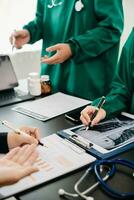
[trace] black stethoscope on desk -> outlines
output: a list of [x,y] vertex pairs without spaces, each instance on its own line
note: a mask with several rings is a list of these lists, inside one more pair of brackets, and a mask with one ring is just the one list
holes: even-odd
[[[104,191],[110,195],[111,196],[120,199],[125,199],[134,198],[134,192],[127,193],[119,192],[109,187],[105,180],[107,180],[115,174],[116,170],[116,165],[122,165],[127,167],[131,169],[134,169],[134,162],[124,159],[117,159],[113,160],[99,160],[94,163],[89,167],[81,178],[76,182],[74,186],[75,194],[66,192],[65,190],[61,189],[60,188],[58,192],[60,196],[76,197],[80,197],[86,200],[94,200],[94,198],[90,196],[87,196],[86,194],[91,192],[92,191],[100,184]],[[82,192],[79,189],[79,187],[82,182],[90,172],[91,172],[94,171],[97,181],[96,183],[89,188]],[[104,166],[108,169],[108,171],[104,177],[102,177],[102,170]]]
[[[83,5],[82,0],[77,0],[75,4],[75,10],[78,12],[82,10],[84,6],[84,3]],[[62,4],[61,0],[60,2],[57,2],[57,0],[51,0],[51,4],[48,4],[47,7],[51,9],[51,8],[59,6],[63,5]]]

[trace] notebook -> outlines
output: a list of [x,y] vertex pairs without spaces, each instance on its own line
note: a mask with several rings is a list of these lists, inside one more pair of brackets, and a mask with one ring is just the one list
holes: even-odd
[[32,99],[34,99],[34,97],[23,91],[18,91],[14,89],[19,85],[18,82],[15,72],[13,68],[13,66],[9,56],[7,55],[0,55],[0,107],[16,103]]

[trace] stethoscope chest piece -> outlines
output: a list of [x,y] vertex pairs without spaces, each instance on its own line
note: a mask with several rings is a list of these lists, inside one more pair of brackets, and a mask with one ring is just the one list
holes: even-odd
[[75,10],[78,12],[82,10],[84,6],[81,0],[78,0],[75,4]]

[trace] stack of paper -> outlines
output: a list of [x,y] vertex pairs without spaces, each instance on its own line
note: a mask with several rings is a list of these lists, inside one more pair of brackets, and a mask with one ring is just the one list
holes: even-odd
[[49,119],[65,113],[72,110],[83,106],[91,103],[90,101],[76,97],[64,94],[65,93],[60,93],[56,93],[47,97],[42,98],[38,100],[31,102],[24,103],[20,106],[12,109],[18,112],[32,117],[40,120],[45,121]]

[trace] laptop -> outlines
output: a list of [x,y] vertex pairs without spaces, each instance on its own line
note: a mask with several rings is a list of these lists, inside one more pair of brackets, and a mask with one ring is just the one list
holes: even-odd
[[9,56],[7,55],[0,55],[0,107],[1,107],[17,103],[33,99],[35,98],[29,94],[22,91],[17,92],[16,87],[19,86],[19,85],[14,69],[11,61]]

